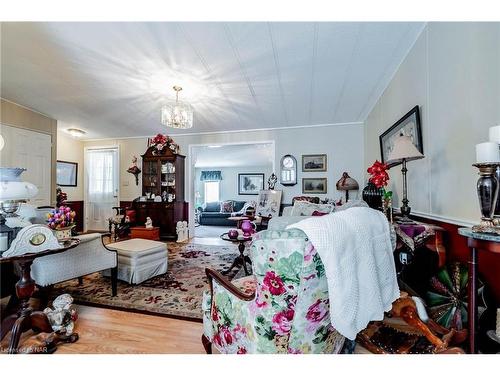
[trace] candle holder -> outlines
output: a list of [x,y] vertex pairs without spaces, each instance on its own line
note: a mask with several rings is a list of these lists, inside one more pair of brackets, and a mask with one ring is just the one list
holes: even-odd
[[472,228],[473,232],[488,233],[500,235],[500,228],[499,221],[494,219],[494,215],[496,210],[499,188],[499,182],[497,178],[497,169],[500,165],[498,162],[486,162],[482,163],[476,163],[472,165],[479,169],[479,174],[480,176],[477,182],[477,192],[482,216],[480,224],[475,226]]

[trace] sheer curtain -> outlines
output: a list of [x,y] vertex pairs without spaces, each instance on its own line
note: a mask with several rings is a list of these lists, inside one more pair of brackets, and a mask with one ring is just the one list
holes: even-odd
[[89,150],[87,162],[88,186],[88,198],[90,202],[97,203],[110,203],[114,202],[116,193],[115,168],[116,150],[106,149],[100,150]]
[[108,218],[114,214],[113,207],[118,205],[118,172],[118,149],[109,148],[105,149],[87,149],[85,158],[86,182],[86,215],[85,213],[86,230],[106,230],[108,227]]

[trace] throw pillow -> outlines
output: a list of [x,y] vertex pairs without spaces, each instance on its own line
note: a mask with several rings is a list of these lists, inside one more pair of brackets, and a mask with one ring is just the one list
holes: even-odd
[[312,214],[312,216],[323,216],[328,214],[329,213],[317,211],[314,211]]
[[334,211],[334,206],[327,204],[318,204],[312,203],[305,201],[296,201],[292,207],[291,216],[312,216],[313,212],[316,211],[324,213],[330,213]]
[[225,201],[221,202],[220,207],[220,213],[232,213],[233,211],[233,201],[231,200],[227,200],[229,201]]

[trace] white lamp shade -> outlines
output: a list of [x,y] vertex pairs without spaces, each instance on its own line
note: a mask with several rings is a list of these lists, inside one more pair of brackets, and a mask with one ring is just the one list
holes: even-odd
[[489,141],[491,142],[495,142],[500,144],[500,125],[492,127],[489,128]]
[[412,141],[410,137],[402,135],[395,139],[393,148],[388,157],[387,163],[392,164],[398,163],[404,160],[409,161],[424,158],[424,156],[415,146]]
[[20,181],[2,181],[0,184],[0,201],[19,200],[26,200],[32,198],[38,194],[38,188],[33,184],[28,182]]
[[5,142],[3,137],[0,133],[0,150],[2,150],[4,148],[5,144]]

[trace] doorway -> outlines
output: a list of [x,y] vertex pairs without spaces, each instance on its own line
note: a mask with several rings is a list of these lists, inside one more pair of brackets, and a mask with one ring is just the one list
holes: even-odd
[[86,214],[84,231],[108,231],[108,218],[114,214],[113,207],[119,206],[119,147],[107,147],[103,148],[85,148],[85,210]]
[[[190,202],[194,203],[189,207],[195,214],[190,216],[190,236],[200,238],[218,238],[223,233],[236,226],[236,222],[227,218],[242,213],[246,204],[257,200],[258,191],[267,188],[267,180],[274,171],[275,153],[275,147],[274,140],[268,141],[251,141],[235,143],[201,144],[189,146],[189,190]],[[249,189],[240,182],[245,179],[251,182],[255,182],[255,188]],[[221,209],[221,205],[224,201],[224,210]]]

